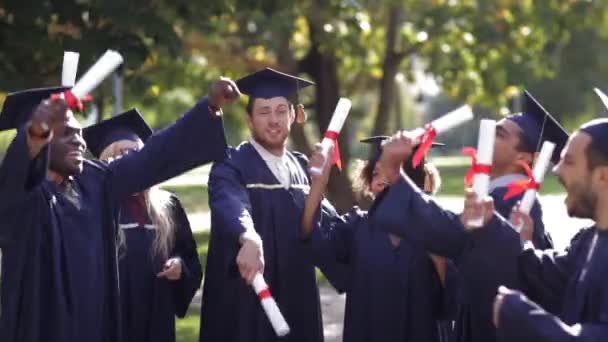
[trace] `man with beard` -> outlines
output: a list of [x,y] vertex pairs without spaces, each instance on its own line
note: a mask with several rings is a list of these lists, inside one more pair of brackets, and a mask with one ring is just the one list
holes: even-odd
[[[294,107],[288,99],[301,89],[313,84],[308,81],[267,68],[236,81],[240,90],[249,97],[246,120],[251,134],[249,141],[229,150],[228,157],[224,162],[214,164],[209,179],[209,201],[211,212],[211,234],[205,271],[201,317],[200,341],[247,342],[267,342],[279,340],[272,328],[253,289],[250,285],[257,272],[262,273],[280,309],[291,329],[290,334],[282,340],[307,342],[324,341],[319,294],[316,282],[311,246],[300,241],[299,230],[306,194],[310,189],[307,161],[303,155],[286,150],[287,138],[292,124],[302,112],[300,107]],[[331,279],[340,279],[340,275],[332,275]],[[323,209],[334,211],[329,206]]]
[[222,121],[216,114],[221,106],[239,97],[235,83],[225,79],[214,83],[208,98],[203,99],[173,125],[151,137],[144,148],[110,164],[83,159],[85,146],[80,125],[63,100],[46,100],[50,95],[64,89],[39,89],[9,94],[0,115],[0,129],[18,128],[17,136],[10,146],[0,169],[0,236],[7,241],[3,256],[0,334],[4,342],[81,342],[121,342],[120,336],[116,244],[118,209],[127,197],[196,166],[225,157],[225,142]]
[[[438,206],[430,197],[425,194],[407,177],[401,177],[398,166],[411,155],[412,141],[407,132],[400,132],[389,139],[384,146],[383,163],[393,170],[387,182],[392,184],[378,203],[371,220],[378,226],[389,232],[402,237],[434,254],[449,258],[454,261],[458,271],[456,275],[449,276],[445,286],[452,291],[457,291],[456,300],[457,310],[454,335],[457,341],[496,341],[496,333],[492,321],[492,305],[498,286],[505,284],[520,290],[521,286],[517,266],[517,257],[520,251],[518,235],[508,224],[501,213],[495,213],[493,204],[485,214],[485,218],[493,220],[481,229],[466,226],[470,218],[481,213],[473,210],[476,206],[476,199],[473,192],[468,190],[465,205],[465,211],[459,216]],[[498,127],[497,132],[497,141],[501,140],[501,134],[508,134],[510,143],[516,138],[518,130],[511,130],[521,126],[537,127],[535,144],[547,140],[556,143],[558,149],[567,142],[568,135],[558,123],[535,101],[528,95],[529,100],[525,113],[502,121],[504,130]],[[533,154],[529,152],[513,152],[522,161],[527,158],[526,163],[531,163]],[[560,299],[542,294],[534,293],[534,298],[542,298],[554,305]],[[491,198],[498,202],[502,200],[502,195],[497,199],[492,193]],[[505,149],[499,145],[494,150]],[[509,208],[506,216],[513,210]],[[513,119],[520,124],[515,125]],[[534,239],[534,243],[541,240]]]
[[514,220],[524,219],[526,228],[520,233],[525,248],[519,258],[520,269],[527,286],[538,292],[548,292],[562,299],[561,309],[557,315],[546,312],[542,307],[544,303],[534,303],[520,292],[501,287],[494,306],[494,321],[501,341],[604,341],[608,338],[608,251],[608,119],[596,119],[584,125],[570,138],[554,171],[567,191],[566,204],[569,216],[593,219],[594,226],[581,230],[572,240],[567,252],[537,251],[530,243],[533,227],[528,216],[514,212]]

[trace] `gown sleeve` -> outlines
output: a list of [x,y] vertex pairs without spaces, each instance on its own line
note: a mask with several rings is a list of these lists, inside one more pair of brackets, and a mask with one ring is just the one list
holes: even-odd
[[[500,312],[499,326],[497,333],[500,341],[569,342],[604,341],[608,336],[608,321],[604,320],[592,323],[579,323],[571,325],[566,324],[557,317],[545,311],[538,305],[519,292],[511,294],[505,295],[503,303]],[[608,307],[604,305],[600,316],[605,318],[608,317]]]
[[240,235],[246,231],[251,231],[255,230],[251,212],[252,208],[248,193],[244,185],[236,168],[227,162],[215,163],[210,173],[208,185],[209,203],[212,217],[214,222],[213,229],[228,241],[233,241],[235,245],[238,245]]
[[397,182],[384,192],[376,202],[369,219],[377,226],[381,227],[388,232],[409,240],[422,246],[431,253],[453,259],[458,259],[462,253],[468,238],[464,227],[460,222],[458,215],[442,208],[429,196],[425,194],[406,176],[402,175]]
[[[10,145],[0,167],[0,219],[6,223],[14,216],[23,215],[23,209],[27,207],[25,204],[32,193],[42,182],[46,177],[48,161],[49,146],[44,147],[34,159],[30,158],[25,129],[20,129],[15,138]],[[0,224],[0,240],[9,239],[13,233],[13,229],[18,227],[11,224]]]
[[197,246],[193,236],[187,216],[179,200],[174,196],[172,202],[174,205],[174,214],[173,218],[175,226],[175,245],[172,257],[179,257],[182,261],[182,277],[172,284],[174,299],[176,316],[183,318],[185,315],[192,299],[200,286],[202,278],[202,268],[197,250]]
[[207,99],[203,99],[173,124],[150,137],[141,151],[130,154],[109,164],[109,192],[114,199],[119,201],[131,194],[139,192],[163,181],[178,175],[197,166],[213,161],[221,161],[225,156],[226,145],[222,119],[209,112]]
[[566,251],[560,251],[548,250],[542,251],[537,249],[530,243],[526,243],[522,252],[518,257],[519,273],[525,287],[528,295],[547,309],[552,312],[558,312],[560,304],[566,288],[568,280],[574,271],[576,267],[575,263],[576,257],[584,240],[583,236],[586,235],[583,229],[573,238],[569,247]]

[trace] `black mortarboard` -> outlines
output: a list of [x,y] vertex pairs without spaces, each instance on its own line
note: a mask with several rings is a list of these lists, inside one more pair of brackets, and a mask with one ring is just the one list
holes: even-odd
[[314,84],[313,82],[284,73],[275,70],[270,68],[265,68],[265,69],[255,72],[236,81],[237,86],[242,93],[254,98],[262,98],[266,99],[279,96],[288,98],[301,89]]
[[0,130],[16,129],[20,127],[30,120],[31,116],[38,105],[44,100],[50,98],[52,94],[59,93],[68,89],[68,87],[51,87],[47,88],[43,88],[31,89],[10,93],[7,95],[0,113]]
[[[580,130],[590,135],[592,139],[591,144],[607,158],[608,158],[608,118],[599,118],[590,121],[581,126]],[[595,89],[596,92],[602,101],[605,107],[608,109],[608,97],[602,92],[598,89]]]
[[[365,138],[359,141],[361,142],[373,145],[370,152],[370,156],[369,161],[376,162],[380,158],[382,151],[382,142],[390,137],[388,136],[375,136],[371,137]],[[438,147],[443,146],[446,144],[436,142],[432,142],[432,147]]]
[[567,142],[569,134],[557,121],[528,91],[524,91],[525,101],[524,112],[507,116],[506,118],[517,124],[522,131],[523,142],[529,152],[535,152],[541,149],[543,141],[549,141],[557,145],[556,146],[551,159],[554,164],[559,161],[561,152]]
[[145,121],[137,109],[131,109],[109,119],[88,127],[83,130],[83,136],[91,153],[98,158],[106,147],[117,141],[124,140],[130,140],[135,141],[140,140],[144,142],[154,133]]

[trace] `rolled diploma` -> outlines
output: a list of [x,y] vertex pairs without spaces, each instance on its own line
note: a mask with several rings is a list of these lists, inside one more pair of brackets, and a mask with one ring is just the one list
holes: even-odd
[[[553,152],[555,148],[555,144],[549,141],[545,141],[542,146],[539,156],[536,161],[533,170],[533,174],[534,178],[537,183],[541,184],[544,179],[544,176],[549,166]],[[533,189],[528,189],[524,194],[519,209],[522,213],[529,214],[535,200],[537,191]],[[518,232],[520,232],[522,228],[522,224],[519,224],[515,227]]]
[[[434,128],[438,135],[446,132],[460,125],[473,119],[473,113],[471,107],[468,105],[464,105],[432,121],[430,125]],[[412,132],[420,139],[425,132],[425,128],[418,128]]]
[[[328,127],[327,131],[331,131],[336,132],[339,134],[345,122],[351,108],[352,104],[350,100],[346,98],[340,98],[332,116],[331,120]],[[322,173],[322,170],[330,157],[328,155],[328,151],[334,143],[334,140],[324,137],[321,143],[322,148],[322,152],[325,157],[323,166],[320,168],[311,168],[310,172],[319,175]]]
[[62,76],[62,86],[66,86],[69,87],[74,86],[76,79],[78,67],[79,57],[79,53],[69,51],[65,51],[63,59]]
[[[491,165],[493,160],[495,137],[496,121],[487,119],[482,119],[480,122],[480,126],[477,149],[477,163],[484,165]],[[479,200],[484,199],[489,193],[490,175],[484,174],[475,174],[473,180],[473,190],[477,195]],[[473,219],[469,220],[468,224],[473,227],[481,227],[483,224],[483,217]]]
[[88,94],[94,89],[123,62],[122,56],[117,52],[110,50],[108,50],[84,75],[74,86],[71,91],[79,99],[81,99]]
[[[262,306],[277,336],[281,337],[287,335],[290,331],[290,329],[275,301],[273,297],[271,296],[260,300]],[[258,272],[255,276],[253,280],[252,285],[257,295],[261,292],[268,289],[268,286],[265,281],[261,273]]]

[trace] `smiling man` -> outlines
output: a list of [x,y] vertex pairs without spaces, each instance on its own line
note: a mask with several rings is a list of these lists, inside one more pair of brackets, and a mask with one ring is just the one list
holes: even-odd
[[606,341],[608,337],[608,255],[608,119],[596,119],[584,125],[572,135],[563,152],[563,157],[554,170],[567,192],[566,207],[570,216],[594,220],[594,226],[582,230],[573,238],[570,246],[565,252],[537,251],[530,242],[531,219],[519,213],[520,218],[525,218],[526,226],[521,235],[525,249],[519,257],[519,266],[526,284],[526,291],[545,292],[562,299],[559,312],[552,314],[545,311],[546,303],[540,302],[534,303],[518,291],[501,288],[494,304],[494,322],[502,341],[545,341],[549,342],[572,341]]
[[62,89],[38,89],[9,94],[0,115],[0,129],[18,128],[18,134],[10,146],[0,169],[0,238],[6,242],[3,252],[0,333],[3,342],[81,342],[120,342],[117,260],[116,249],[118,210],[126,197],[203,163],[223,159],[226,145],[221,119],[213,111],[238,97],[238,90],[233,82],[221,79],[212,86],[209,98],[201,101],[173,125],[151,137],[144,148],[110,164],[84,160],[85,145],[80,125],[63,100],[45,100]]
[[267,68],[238,80],[237,84],[243,93],[249,96],[246,119],[251,135],[250,140],[230,149],[226,161],[214,165],[209,178],[209,200],[211,212],[211,236],[205,273],[201,317],[200,341],[249,342],[266,342],[278,340],[253,289],[249,285],[257,272],[263,274],[291,330],[288,341],[319,342],[323,340],[319,293],[316,285],[315,270],[307,245],[300,243],[299,228],[309,181],[304,155],[286,150],[287,137],[297,115],[296,110],[289,100],[300,89],[313,84],[308,81]]

